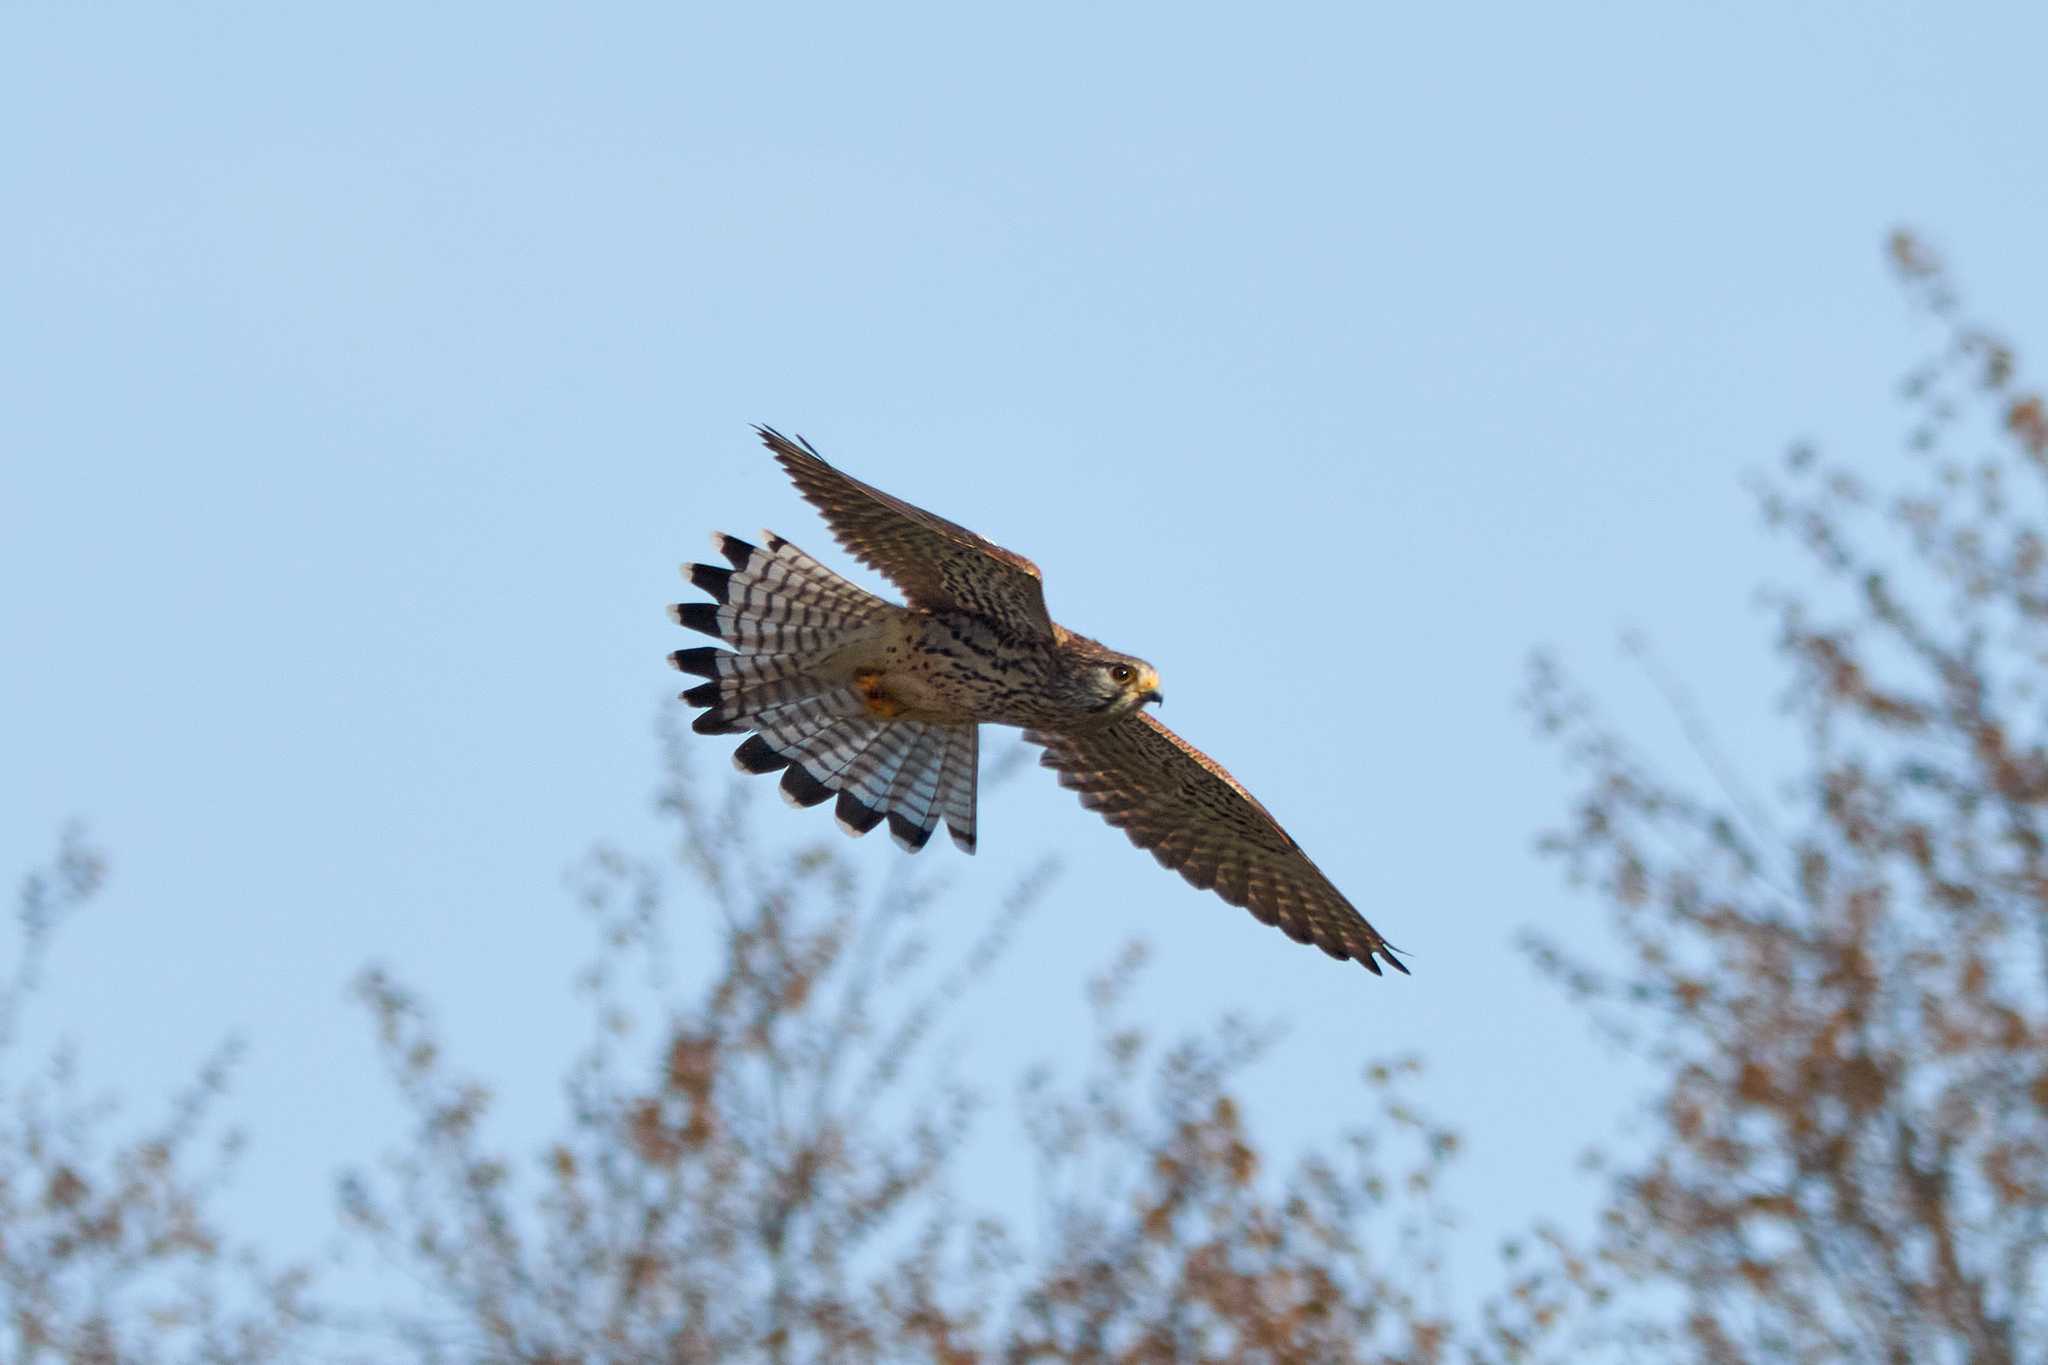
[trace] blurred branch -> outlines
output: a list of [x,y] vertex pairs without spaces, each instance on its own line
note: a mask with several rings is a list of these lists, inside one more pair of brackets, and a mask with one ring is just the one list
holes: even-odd
[[270,1269],[251,1252],[231,1249],[209,1213],[240,1143],[234,1134],[217,1132],[216,1116],[240,1048],[224,1044],[174,1097],[165,1118],[131,1139],[108,1141],[117,1111],[110,1102],[81,1097],[74,1056],[62,1046],[36,1076],[18,1064],[19,1024],[38,987],[50,942],[63,925],[86,908],[105,882],[105,861],[75,826],[64,831],[50,865],[26,877],[19,896],[20,953],[0,995],[0,1179],[0,1338],[10,1361],[127,1362],[205,1360],[237,1365],[289,1360],[312,1320],[304,1271]]
[[1531,712],[1584,776],[1572,818],[1544,840],[1572,877],[1609,901],[1628,964],[1605,973],[1554,944],[1537,944],[1538,961],[1607,1019],[1613,1033],[1666,1066],[1649,1152],[1616,1175],[1599,1261],[1634,1293],[1619,1339],[1709,1359],[2010,1361],[2048,1354],[2040,1281],[2048,1265],[2043,1210],[2048,1207],[2048,841],[2048,760],[2040,683],[2048,653],[2048,536],[2010,491],[2034,484],[2037,510],[2048,465],[2012,347],[1969,319],[1945,270],[1919,239],[1899,233],[1889,247],[1902,284],[1942,333],[1935,356],[1907,376],[1910,457],[1890,495],[1870,481],[1870,459],[1835,463],[1801,447],[1759,494],[1766,522],[1791,533],[1819,571],[1820,590],[1773,594],[1790,711],[1802,735],[1801,774],[1779,812],[1764,813],[1733,779],[1682,688],[1652,669],[1722,789],[1702,799],[1640,763],[1551,663],[1531,668]]

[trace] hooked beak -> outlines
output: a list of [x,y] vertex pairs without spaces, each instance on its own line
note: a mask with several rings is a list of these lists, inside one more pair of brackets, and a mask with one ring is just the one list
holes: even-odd
[[1163,697],[1160,691],[1155,688],[1146,692],[1141,698],[1141,704],[1148,703],[1159,705],[1163,705]]

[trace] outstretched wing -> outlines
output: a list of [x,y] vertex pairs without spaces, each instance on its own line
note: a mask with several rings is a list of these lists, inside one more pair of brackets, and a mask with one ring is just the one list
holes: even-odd
[[1381,962],[1407,973],[1384,938],[1348,902],[1261,805],[1219,765],[1166,728],[1148,712],[1139,711],[1098,731],[1070,735],[1027,730],[1024,738],[1047,748],[1040,763],[1057,771],[1062,785],[1077,790],[1083,803],[1196,887],[1211,890],[1303,943],[1313,943],[1334,958],[1356,960],[1377,975]]
[[860,560],[890,578],[916,607],[962,609],[999,620],[1018,635],[1052,638],[1058,634],[1045,608],[1039,572],[1034,564],[950,521],[902,501],[835,469],[799,438],[795,443],[766,426],[755,428],[793,480],[800,494],[818,508],[840,542]]

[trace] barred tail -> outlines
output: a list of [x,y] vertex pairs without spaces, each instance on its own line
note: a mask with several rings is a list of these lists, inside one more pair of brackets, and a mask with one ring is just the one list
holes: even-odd
[[783,770],[781,791],[794,805],[815,806],[837,793],[836,820],[847,833],[860,836],[887,819],[894,840],[912,853],[923,847],[942,819],[957,845],[974,852],[978,727],[940,725],[876,716],[851,687],[816,676],[816,671],[839,650],[885,623],[898,608],[844,580],[779,537],[766,536],[764,549],[722,534],[714,542],[733,568],[691,564],[684,574],[715,601],[672,606],[669,614],[677,623],[734,644],[737,652],[706,647],[674,651],[671,665],[710,680],[681,694],[685,702],[705,709],[692,724],[699,733],[754,733],[733,753],[736,767],[756,774]]
[[[700,564],[684,565],[684,576],[716,600],[672,606],[669,613],[675,622],[733,644],[741,653],[727,658],[796,660],[809,655],[814,664],[859,634],[886,620],[899,609],[852,584],[777,536],[765,535],[765,550],[724,534],[714,535],[714,545],[733,567],[729,569]],[[750,663],[746,674],[708,674],[704,676],[760,676],[750,671],[762,665]],[[720,651],[698,650],[693,655],[716,654]]]

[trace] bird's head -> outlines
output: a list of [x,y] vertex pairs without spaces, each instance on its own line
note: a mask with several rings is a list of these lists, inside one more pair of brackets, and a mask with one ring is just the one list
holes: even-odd
[[1108,720],[1122,717],[1147,703],[1160,703],[1159,676],[1153,666],[1141,659],[1104,650],[1090,651],[1075,660],[1075,669],[1072,679],[1082,708]]

